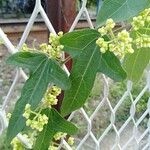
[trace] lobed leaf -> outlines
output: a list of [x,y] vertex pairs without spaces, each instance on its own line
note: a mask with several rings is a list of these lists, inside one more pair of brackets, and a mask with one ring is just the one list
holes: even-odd
[[61,112],[63,115],[67,115],[73,111],[81,107],[85,102],[88,97],[93,86],[100,60],[101,59],[100,55],[99,47],[95,44],[95,40],[94,42],[92,42],[88,45],[82,50],[81,54],[74,58],[73,63],[73,67],[71,71],[70,78],[72,86],[71,87],[68,91],[67,89],[64,96],[63,104],[62,102]]
[[84,30],[75,31],[70,33],[66,33],[60,40],[60,42],[63,46],[64,44],[64,51],[68,53],[73,57],[77,56],[81,51],[85,49],[85,47],[92,42],[96,41],[100,35],[96,30],[92,29],[82,29]]
[[150,5],[150,0],[119,0],[105,0],[97,16],[97,22],[96,20],[97,27],[104,25],[107,19],[112,18],[113,20],[118,22],[127,20],[137,15],[146,8],[148,8]]
[[[61,112],[64,116],[67,115],[73,111],[83,106],[91,91],[96,75],[97,72],[101,72],[104,73],[113,79],[117,81],[120,81],[126,78],[126,74],[124,70],[122,69],[121,64],[117,57],[112,54],[112,53],[108,52],[105,54],[101,54],[100,52],[100,48],[96,45],[96,41],[100,35],[97,31],[92,30],[88,29],[88,30],[77,31],[70,33],[66,34],[61,40],[61,44],[65,45],[66,49],[64,50],[70,53],[69,54],[74,56],[73,61],[73,67],[71,71],[70,78],[72,86],[69,90],[65,91],[64,99],[62,104],[61,111]],[[82,37],[84,39],[84,43],[83,41],[81,42]],[[92,33],[92,37],[91,39],[91,35]],[[73,41],[72,39],[73,36]]]
[[[61,68],[58,64],[58,63],[53,60],[48,58],[45,54],[40,54],[43,59],[39,62],[35,59],[32,59],[34,55],[38,55],[33,53],[27,52],[20,52],[16,54],[15,54],[8,59],[8,62],[13,64],[15,65],[22,66],[25,62],[25,66],[29,68],[30,69],[34,69],[33,73],[26,82],[23,88],[21,93],[21,97],[19,99],[16,104],[10,120],[7,133],[8,141],[11,141],[18,133],[22,131],[25,126],[25,120],[23,116],[22,116],[26,104],[30,104],[32,109],[34,110],[38,105],[42,99],[47,89],[49,83],[53,83],[63,89],[67,89],[70,88],[70,83],[69,79],[67,75]],[[32,66],[35,63],[36,68],[34,67],[35,68],[30,67],[30,64],[29,62],[28,64],[27,57]],[[22,63],[21,59],[21,55],[25,61]],[[24,56],[26,56],[26,60],[24,59],[25,57]],[[36,66],[37,61],[38,64]],[[32,62],[33,61],[36,61],[36,62]]]

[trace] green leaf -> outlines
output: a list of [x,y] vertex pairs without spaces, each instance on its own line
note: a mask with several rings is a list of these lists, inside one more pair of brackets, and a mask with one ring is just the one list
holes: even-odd
[[45,59],[48,57],[45,55],[41,55],[41,53],[35,52],[34,53],[28,52],[17,52],[19,53],[15,53],[14,55],[11,55],[7,61],[7,63],[13,65],[24,68],[28,68],[30,71],[34,71],[37,67],[37,65],[39,65],[43,59]]
[[61,132],[66,133],[70,135],[76,134],[76,133],[78,130],[76,126],[71,123],[67,121],[54,109],[48,110],[50,109],[47,109],[43,111],[43,114],[46,114],[48,116],[49,120],[47,125],[45,125],[43,131],[39,133],[39,134],[36,141],[34,148],[34,150],[47,150],[52,140],[54,135],[58,132]]
[[34,73],[38,68],[42,68],[46,63],[46,65],[49,69],[49,71],[48,73],[50,82],[54,83],[56,85],[62,89],[65,89],[63,90],[70,88],[71,85],[70,84],[69,78],[68,78],[66,73],[62,70],[60,65],[53,59],[50,59],[46,54],[38,52],[19,52],[12,55],[8,58],[7,63],[13,65],[24,68],[27,68]]
[[90,29],[82,29],[84,30],[75,31],[70,33],[66,33],[60,40],[60,42],[63,46],[64,44],[64,51],[68,53],[73,57],[77,56],[81,51],[85,49],[86,46],[90,44],[90,43],[94,41],[96,42],[96,41],[100,35],[96,30]]
[[70,77],[71,83],[72,85],[70,89],[65,91],[64,99],[62,104],[61,111],[62,115],[68,115],[68,114],[84,105],[85,102],[88,97],[93,86],[99,64],[101,58],[99,48],[95,43],[95,41],[92,41],[92,42],[83,48],[82,52],[78,56],[74,58],[73,63],[73,67],[71,71]]
[[150,49],[148,48],[142,48],[138,49],[135,49],[135,52],[132,54],[128,54],[125,58],[123,66],[127,73],[127,78],[132,81],[135,82],[139,81],[139,80],[141,77],[144,71],[144,70],[149,63],[150,59]]
[[[90,29],[86,29],[84,30],[76,31],[74,32],[65,34],[61,39],[61,44],[65,46],[65,51],[69,53],[72,57],[74,57],[80,54],[85,47],[86,46],[87,46],[92,42],[96,41],[100,35],[96,30]],[[101,59],[99,69],[98,67],[98,72],[101,72],[105,74],[111,78],[116,81],[120,81],[125,79],[126,78],[126,74],[124,70],[122,69],[121,64],[119,60],[113,53],[109,52],[103,54]],[[109,41],[108,37],[104,37],[105,39]],[[93,49],[92,47],[91,51]]]
[[96,23],[98,27],[104,25],[107,19],[112,18],[113,20],[118,22],[127,20],[139,14],[141,11],[150,6],[150,0],[119,0],[105,0],[97,16],[97,20]]
[[104,73],[113,79],[117,81],[118,81],[122,80],[126,78],[126,74],[122,68],[120,63],[117,57],[112,54],[113,53],[107,52],[108,53],[102,55],[100,52],[100,48],[96,45],[96,41],[100,35],[97,31],[89,29],[78,31],[77,31],[70,33],[64,35],[61,40],[61,44],[65,45],[65,49],[68,53],[74,57],[73,60],[73,67],[71,71],[70,79],[72,83],[72,87],[68,90],[65,93],[64,99],[62,105],[61,112],[64,116],[79,108],[84,105],[85,102],[88,97],[93,86],[93,85],[95,78],[97,72],[101,72]]
[[102,56],[98,70],[98,71],[103,73],[104,74],[105,74],[112,79],[116,81],[121,81],[125,79],[126,79],[127,76],[126,73],[122,67],[120,62],[118,58],[111,52],[107,51],[106,53],[102,54]]
[[[25,120],[22,115],[24,111],[25,105],[29,103],[30,105],[31,103],[31,108],[34,110],[38,105],[45,93],[47,89],[49,83],[53,83],[63,89],[67,89],[70,88],[70,83],[69,79],[67,75],[61,68],[58,63],[53,60],[48,58],[46,55],[42,54],[40,54],[43,58],[40,63],[38,62],[37,61],[38,64],[35,63],[36,68],[33,73],[26,82],[22,90],[20,99],[17,102],[15,106],[15,108],[12,114],[12,116],[10,120],[7,134],[8,140],[9,141],[10,141],[21,131],[22,131],[25,126]],[[8,60],[8,62],[19,66],[20,59],[17,59],[19,54],[19,53],[15,54]],[[27,66],[28,62],[24,61],[25,65],[26,66],[30,69],[32,69],[32,66],[31,68],[29,63]],[[26,55],[26,52],[20,52],[20,56],[25,56]],[[32,59],[30,56],[31,59],[30,61],[36,61],[36,59]],[[29,56],[34,55],[34,53],[33,53]],[[34,62],[30,64],[33,65]],[[28,53],[29,55],[29,52],[27,52]],[[11,58],[13,57],[14,59]],[[15,62],[16,60],[16,64]]]

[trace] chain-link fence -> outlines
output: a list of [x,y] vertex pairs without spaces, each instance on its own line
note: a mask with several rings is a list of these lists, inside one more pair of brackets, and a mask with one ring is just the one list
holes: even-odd
[[[144,97],[146,104],[140,113],[138,113],[139,110],[138,106],[141,106],[143,102],[143,97],[145,93],[149,93],[150,87],[150,74],[148,70],[146,70],[146,76],[143,80],[139,90],[135,94],[133,91],[134,86],[131,81],[127,81],[123,87],[124,88],[118,88],[113,92],[119,93],[115,98],[114,102],[112,96],[112,89],[115,83],[103,75],[99,75],[99,80],[95,82],[101,86],[100,90],[97,86],[96,89],[99,89],[100,94],[93,100],[89,100],[84,107],[76,111],[71,114],[68,120],[71,120],[77,124],[80,128],[80,132],[75,138],[75,150],[82,150],[86,149],[93,150],[150,150],[150,139],[149,135],[150,129],[150,122],[149,118],[150,110],[150,101],[149,96]],[[23,44],[26,40],[30,32],[34,22],[39,12],[48,28],[50,32],[56,33],[41,4],[41,0],[36,0],[36,5],[20,41],[17,47],[15,48],[7,37],[0,28],[0,37],[3,41],[8,50],[12,54],[20,50]],[[17,69],[16,76],[4,101],[0,112],[1,133],[7,126],[7,122],[5,112],[6,107],[9,102],[10,97],[20,77],[24,78],[26,81],[27,77],[25,73],[24,73],[22,69]],[[75,28],[83,13],[84,14],[88,23],[90,28],[94,28],[94,27],[90,18],[89,13],[86,7],[87,1],[83,0],[82,2],[82,6],[73,23],[69,31],[72,32]],[[63,138],[58,149],[61,149],[61,147],[66,147],[64,148],[70,150],[72,149]],[[19,134],[18,137],[23,143],[28,144],[21,134]],[[121,111],[126,107],[129,107],[125,111]],[[65,66],[65,70],[68,71]],[[124,116],[123,120],[121,116]]]

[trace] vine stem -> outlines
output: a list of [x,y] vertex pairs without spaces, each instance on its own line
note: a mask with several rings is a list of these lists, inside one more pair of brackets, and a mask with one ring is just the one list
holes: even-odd
[[63,62],[62,60],[62,64],[65,64],[72,59],[71,56],[68,56]]

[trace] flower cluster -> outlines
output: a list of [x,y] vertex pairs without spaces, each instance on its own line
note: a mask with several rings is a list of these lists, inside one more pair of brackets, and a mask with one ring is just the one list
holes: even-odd
[[58,101],[57,96],[61,93],[61,89],[55,86],[53,86],[53,87],[48,89],[44,97],[43,103],[44,107],[48,107],[51,108],[51,106],[56,105]]
[[67,142],[69,145],[73,145],[74,143],[74,138],[73,137],[69,137]]
[[[25,146],[16,136],[11,142],[11,144],[13,148],[13,150],[25,150]],[[24,134],[22,135],[31,146],[32,147],[33,146],[35,141],[36,141],[36,135],[37,133],[36,132],[32,132],[32,133],[28,135],[26,134]]]
[[115,23],[112,19],[108,19],[106,22],[106,26],[104,27],[99,28],[98,31],[102,36],[105,35],[111,31],[112,31],[112,30],[115,26],[116,24]]
[[133,20],[131,24],[132,24],[133,30],[138,30],[144,27],[145,25],[150,23],[150,8],[149,8],[147,9],[146,9],[142,12],[141,12],[139,16],[133,18]]
[[134,51],[132,47],[132,39],[129,34],[126,30],[122,30],[124,31],[119,32],[117,36],[116,37],[116,41],[113,42],[109,44],[109,50],[113,52],[114,52],[115,55],[121,57],[119,58],[123,58],[127,53],[133,53]]
[[[65,133],[59,132],[54,135],[54,140],[57,141],[63,139],[61,138],[66,138],[67,136],[67,134]],[[58,146],[58,143],[54,142],[53,141],[50,145],[48,150],[56,150],[59,148],[55,146]],[[73,137],[69,137],[67,141],[67,142],[71,147],[74,143],[74,138]]]
[[[13,150],[25,150],[24,146],[21,142],[16,136],[11,142],[11,144],[13,148]],[[24,137],[27,137],[25,134]]]
[[112,52],[117,56],[121,58],[122,58],[128,53],[133,53],[134,51],[132,47],[132,38],[131,38],[129,33],[125,30],[123,30],[116,35],[114,34],[112,29],[115,27],[115,24],[113,20],[112,19],[108,19],[106,23],[106,26],[98,29],[98,32],[103,36],[107,34],[108,34],[110,41],[106,40],[105,41],[105,37],[100,37],[96,42],[96,44],[100,47],[100,51],[103,53],[104,53],[109,50],[110,51]]
[[[48,117],[44,114],[37,113],[31,110],[31,105],[29,104],[27,104],[25,108],[25,111],[23,115],[27,120],[26,121],[26,126],[29,126],[33,129],[35,129],[39,131],[40,133],[43,129],[44,125],[48,123]],[[34,115],[33,119],[30,119],[31,114],[32,115]]]
[[62,36],[63,36],[63,32],[59,32],[58,35],[56,35],[52,33],[50,33],[49,42],[49,44],[45,43],[41,44],[40,46],[40,50],[45,53],[49,55],[50,57],[59,59],[61,58],[62,50],[64,47],[65,46],[61,45],[59,41]]
[[98,41],[97,39],[96,44],[100,47],[100,51],[103,53],[105,53],[108,49],[109,46],[107,45],[109,45],[107,40],[106,42],[104,39],[105,38],[98,38]]
[[33,49],[31,49],[31,47],[30,49],[26,43],[24,43],[21,49],[21,51],[27,52]]
[[11,113],[8,113],[6,117],[7,117],[8,121],[9,121],[12,115]]
[[141,36],[137,37],[137,39],[135,41],[137,48],[146,47],[150,47],[150,37],[147,35],[144,34],[140,37]]
[[147,31],[149,30],[150,18],[150,8],[149,8],[147,9],[146,9],[142,12],[139,14],[139,16],[133,18],[133,20],[131,24],[132,24],[132,28],[135,32],[136,30],[136,35],[135,42],[134,40],[136,46],[138,47],[136,48],[146,47],[150,47],[150,38]]
[[59,132],[55,134],[54,137],[54,138],[56,141],[62,139],[60,138],[64,138],[68,135],[65,133]]
[[58,150],[58,147],[53,146],[49,146],[48,150]]
[[134,17],[133,19],[132,26],[134,30],[137,30],[141,28],[142,27],[144,27],[145,22],[144,21],[142,17],[143,16],[137,16],[139,17]]

